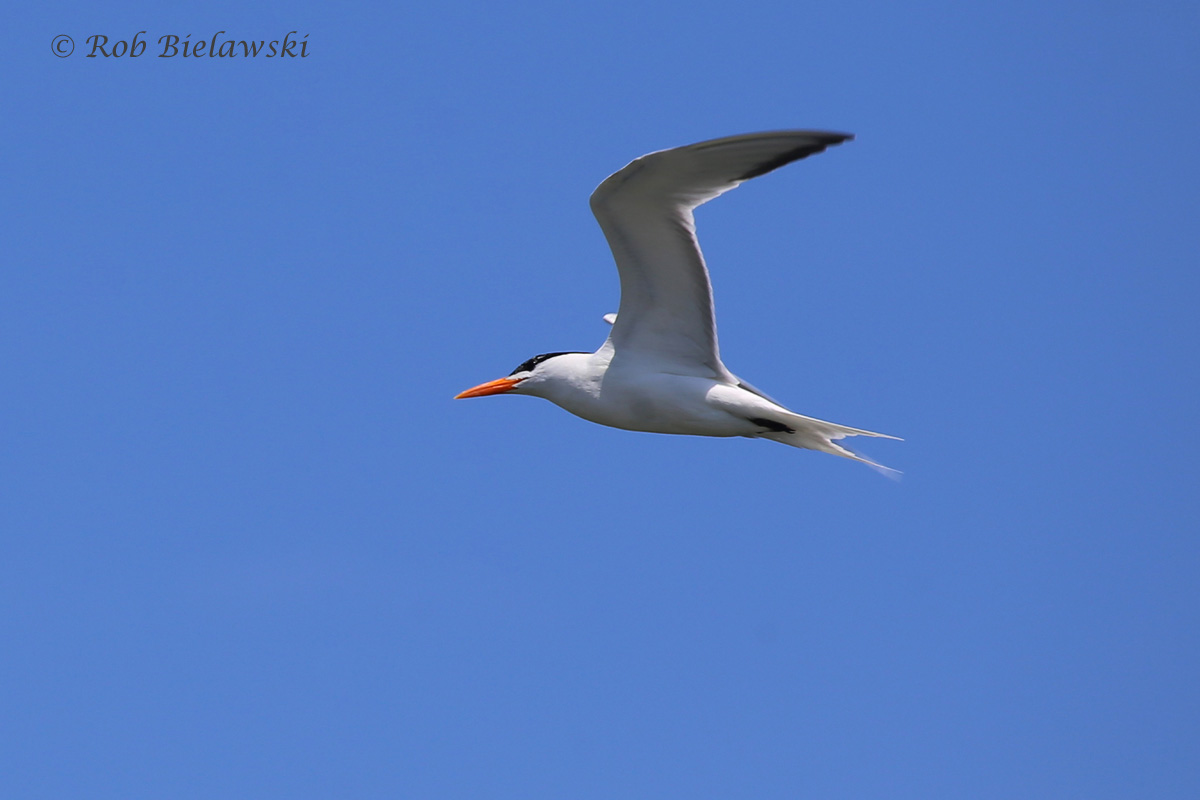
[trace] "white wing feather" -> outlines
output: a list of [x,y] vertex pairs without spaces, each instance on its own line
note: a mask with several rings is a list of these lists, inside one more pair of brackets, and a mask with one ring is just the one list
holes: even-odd
[[783,131],[728,137],[644,155],[604,180],[591,196],[591,207],[614,253],[620,277],[621,301],[607,345],[615,358],[645,360],[674,373],[737,381],[720,362],[709,277],[695,234],[693,209],[748,180],[852,138],[849,134],[814,131]]

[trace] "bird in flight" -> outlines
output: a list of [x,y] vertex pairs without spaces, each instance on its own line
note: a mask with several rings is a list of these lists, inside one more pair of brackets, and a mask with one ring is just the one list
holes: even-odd
[[595,353],[559,352],[537,355],[520,364],[510,375],[464,390],[455,399],[507,394],[539,396],[588,421],[623,429],[670,434],[761,438],[854,459],[886,472],[892,471],[837,444],[848,436],[898,438],[796,414],[728,370],[719,356],[711,286],[707,268],[696,237],[693,210],[746,181],[851,139],[849,134],[818,131],[779,131],[726,137],[644,155],[604,180],[591,196],[590,205],[609,243],[619,271],[621,295],[618,313],[604,316],[612,326],[608,338]]

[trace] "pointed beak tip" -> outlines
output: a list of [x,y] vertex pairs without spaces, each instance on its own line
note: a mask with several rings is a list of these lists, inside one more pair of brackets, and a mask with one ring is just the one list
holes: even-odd
[[509,391],[520,382],[512,378],[506,377],[484,383],[466,390],[455,395],[454,399],[461,399],[499,394]]

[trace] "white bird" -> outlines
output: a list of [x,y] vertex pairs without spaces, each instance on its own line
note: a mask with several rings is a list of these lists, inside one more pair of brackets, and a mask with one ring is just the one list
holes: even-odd
[[722,138],[644,155],[601,182],[589,201],[614,255],[620,278],[621,296],[618,314],[604,316],[613,325],[605,343],[594,353],[564,352],[540,354],[520,364],[509,376],[478,385],[457,395],[456,399],[507,393],[543,397],[585,420],[622,429],[672,434],[762,438],[854,459],[888,472],[892,471],[837,444],[838,440],[851,436],[897,438],[796,414],[730,372],[720,360],[709,274],[696,238],[693,209],[744,182],[853,138],[850,134],[816,131],[780,131]]

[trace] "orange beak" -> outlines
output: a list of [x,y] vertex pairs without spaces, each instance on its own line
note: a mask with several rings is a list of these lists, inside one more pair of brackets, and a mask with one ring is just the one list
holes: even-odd
[[498,394],[506,392],[510,390],[521,381],[510,377],[506,377],[484,383],[464,391],[456,395],[454,399],[460,399]]

